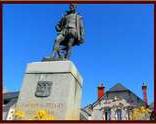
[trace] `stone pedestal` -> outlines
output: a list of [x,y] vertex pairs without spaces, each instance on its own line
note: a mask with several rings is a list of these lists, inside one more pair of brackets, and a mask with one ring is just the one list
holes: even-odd
[[82,84],[83,80],[73,63],[70,61],[51,61],[47,62],[35,62],[28,64],[25,75],[24,76],[24,80],[19,96],[16,106],[16,110],[24,112],[24,118],[21,118],[25,120],[33,119],[37,112],[41,111],[45,111],[49,114],[47,115],[54,117],[55,120],[79,120],[80,118],[80,108],[81,100],[82,88]]

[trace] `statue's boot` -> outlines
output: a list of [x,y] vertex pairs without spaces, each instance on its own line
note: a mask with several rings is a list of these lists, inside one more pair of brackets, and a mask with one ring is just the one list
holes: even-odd
[[57,51],[58,58],[61,58],[62,57],[60,53],[60,51]]
[[66,54],[65,53],[65,58],[69,60],[71,55],[72,49],[73,48],[68,48]]

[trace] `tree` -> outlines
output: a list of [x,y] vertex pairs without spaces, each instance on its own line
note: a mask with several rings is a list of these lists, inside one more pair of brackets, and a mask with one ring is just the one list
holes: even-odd
[[150,115],[151,111],[150,109],[143,106],[140,107],[136,108],[135,108],[132,110],[131,117],[132,120],[149,120],[150,119]]

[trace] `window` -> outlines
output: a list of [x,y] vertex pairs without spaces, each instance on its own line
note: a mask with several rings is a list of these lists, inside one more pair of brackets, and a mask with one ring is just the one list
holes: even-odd
[[105,120],[111,120],[111,113],[110,108],[106,108],[104,112],[105,116]]
[[118,120],[122,120],[122,110],[121,109],[117,109],[116,112],[117,121]]

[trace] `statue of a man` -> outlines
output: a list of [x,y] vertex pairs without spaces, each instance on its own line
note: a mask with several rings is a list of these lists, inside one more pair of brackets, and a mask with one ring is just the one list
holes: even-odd
[[58,35],[55,41],[53,48],[52,58],[54,59],[61,58],[69,59],[71,55],[71,50],[73,46],[82,44],[84,41],[84,30],[82,17],[76,12],[76,5],[74,4],[70,4],[69,9],[56,26],[56,30],[58,33]]

